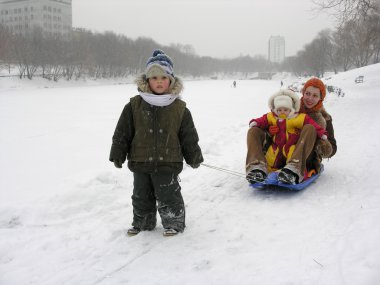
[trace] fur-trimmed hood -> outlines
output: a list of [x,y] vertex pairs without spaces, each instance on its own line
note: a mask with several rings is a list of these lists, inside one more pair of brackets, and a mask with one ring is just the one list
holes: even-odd
[[[136,84],[139,92],[149,93],[153,93],[149,86],[149,84],[145,74],[142,74],[138,76],[134,81]],[[173,95],[180,95],[180,94],[183,90],[183,84],[181,79],[177,77],[174,77],[174,82],[171,82],[169,89],[169,93]]]
[[325,121],[331,120],[331,117],[324,108],[323,106],[319,111],[315,112],[308,113],[309,116],[319,125],[323,128],[326,128],[327,124],[327,122]]
[[324,107],[323,106],[320,110],[320,112],[323,116],[325,119],[326,120],[330,120],[332,119],[330,114],[326,111]]
[[299,112],[300,106],[300,100],[296,93],[290,90],[280,90],[272,95],[269,99],[268,101],[268,105],[271,111],[275,113],[277,116],[277,114],[275,111],[275,106],[274,102],[276,97],[285,96],[287,96],[291,98],[293,103],[293,109],[291,114],[289,114],[289,118],[290,117],[294,116],[294,114]]

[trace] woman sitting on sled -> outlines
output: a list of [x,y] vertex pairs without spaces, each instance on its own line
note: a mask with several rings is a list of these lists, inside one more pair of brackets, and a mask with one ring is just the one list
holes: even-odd
[[[306,82],[302,91],[302,97],[300,103],[300,113],[309,115],[318,125],[327,130],[328,135],[327,140],[323,140],[317,137],[317,129],[312,125],[308,124],[304,125],[299,135],[298,141],[295,145],[293,151],[286,160],[286,164],[280,171],[278,178],[282,183],[295,184],[302,182],[304,178],[308,177],[310,172],[315,171],[320,172],[322,158],[331,158],[336,152],[337,148],[331,116],[325,110],[323,106],[323,101],[326,95],[326,89],[322,81],[316,78],[312,78]],[[247,139],[247,144],[248,148],[246,162],[246,173],[248,181],[253,182],[257,182],[265,180],[268,173],[268,164],[265,156],[268,149],[268,139],[267,132],[258,127],[253,126],[248,130]],[[272,135],[276,132],[272,128]]]

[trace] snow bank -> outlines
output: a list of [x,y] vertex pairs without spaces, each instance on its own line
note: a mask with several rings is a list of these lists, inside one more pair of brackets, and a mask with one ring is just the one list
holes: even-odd
[[[187,213],[187,227],[184,233],[171,238],[162,237],[162,226],[151,232],[144,232],[132,238],[125,237],[125,232],[132,220],[131,196],[133,183],[131,174],[126,168],[116,169],[108,160],[112,134],[123,107],[136,92],[133,85],[100,84],[96,86],[78,86],[72,82],[56,88],[35,82],[7,80],[0,79],[0,284],[170,284],[376,284],[380,278],[379,242],[380,194],[376,175],[377,171],[379,134],[376,123],[380,118],[378,111],[380,89],[379,64],[339,74],[326,81],[345,90],[345,97],[328,94],[325,105],[333,117],[338,147],[337,155],[325,163],[325,171],[316,184],[299,193],[260,192],[249,187],[245,179],[204,167],[194,170],[186,166],[180,177]],[[191,111],[200,137],[200,143],[207,163],[243,173],[246,153],[246,133],[249,120],[267,112],[267,98],[280,88],[279,81],[238,81],[237,88],[231,88],[231,80],[186,81],[183,97]],[[364,75],[364,84],[354,84],[354,78],[358,75]]]

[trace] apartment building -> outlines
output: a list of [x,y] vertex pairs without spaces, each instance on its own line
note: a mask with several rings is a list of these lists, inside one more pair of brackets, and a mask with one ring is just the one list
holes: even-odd
[[12,33],[25,36],[29,34],[36,28],[41,28],[43,34],[51,36],[66,38],[70,36],[72,28],[72,0],[0,0],[0,24],[8,28]]
[[268,60],[271,62],[276,63],[280,63],[284,60],[285,56],[285,40],[283,37],[279,36],[271,36],[269,40],[268,47]]

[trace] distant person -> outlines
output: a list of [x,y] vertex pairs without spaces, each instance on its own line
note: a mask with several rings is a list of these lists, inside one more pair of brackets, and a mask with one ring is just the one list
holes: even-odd
[[[268,132],[271,136],[271,143],[266,151],[264,163],[253,165],[249,169],[247,176],[248,181],[251,183],[261,182],[265,180],[268,172],[275,171],[284,167],[289,160],[293,152],[298,141],[301,130],[306,125],[310,125],[314,127],[317,132],[318,137],[327,141],[327,133],[325,129],[321,127],[307,115],[298,113],[300,106],[300,101],[297,95],[292,90],[280,90],[270,97],[268,103],[271,111],[259,118],[253,119],[249,123],[250,128],[257,127]],[[261,144],[252,147],[262,148]]]
[[132,227],[127,231],[128,235],[137,235],[140,231],[153,230],[156,226],[156,213],[158,209],[164,229],[163,236],[170,236],[184,231],[185,225],[185,208],[177,175],[183,170],[183,159],[193,168],[198,168],[203,161],[202,153],[198,143],[198,135],[191,114],[184,101],[180,100],[179,95],[183,88],[182,81],[174,75],[172,61],[162,50],[155,50],[152,57],[147,60],[145,73],[135,79],[139,94],[131,98],[129,103],[125,106],[116,127],[112,140],[112,145],[109,159],[118,168],[122,168],[123,163],[128,159],[128,166],[134,176],[134,185],[132,198],[133,212],[133,220]]
[[236,88],[236,81],[233,81],[233,87]]
[[281,81],[280,85],[281,83],[281,87],[283,87],[283,81]]
[[[287,160],[287,164],[282,168],[279,174],[279,178],[283,183],[294,184],[301,183],[310,170],[314,170],[318,173],[321,167],[321,162],[323,158],[330,158],[335,155],[337,148],[332,121],[332,117],[327,113],[323,106],[323,102],[326,95],[326,88],[322,81],[317,78],[312,78],[305,83],[302,92],[302,97],[300,101],[300,113],[308,114],[318,125],[326,129],[328,134],[326,140],[317,139],[317,131],[312,125],[306,125],[303,127],[293,152]],[[267,137],[265,131],[259,128],[249,128],[247,135],[247,155],[246,162],[247,180],[249,172],[261,165],[267,166],[265,156],[267,150],[265,143]]]

